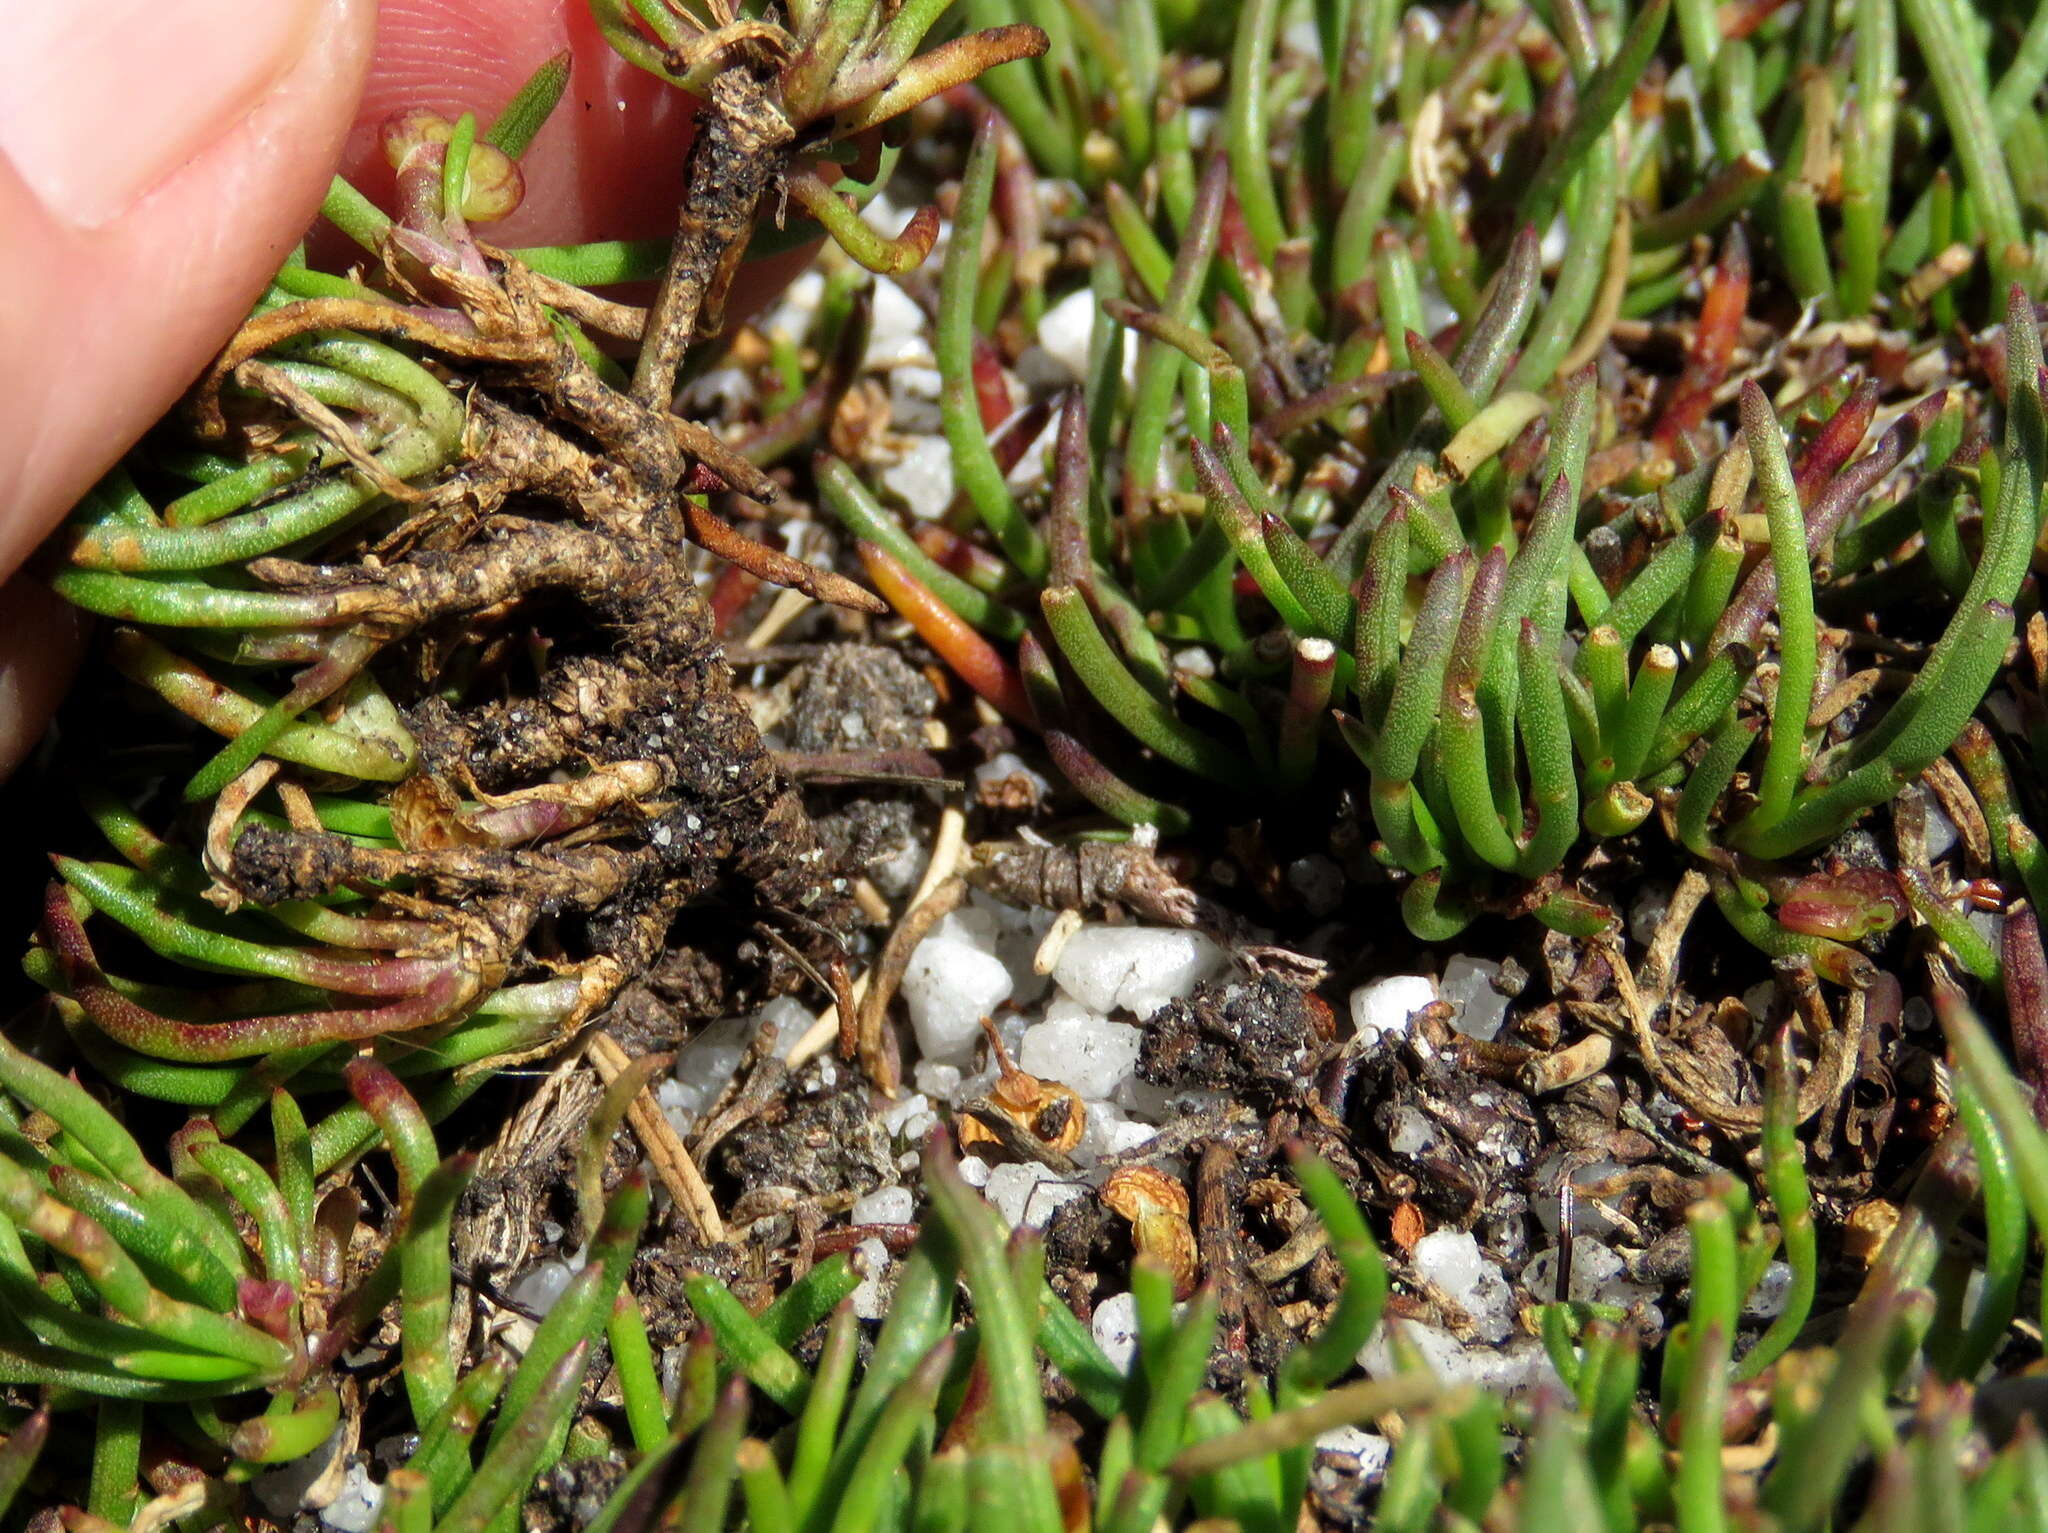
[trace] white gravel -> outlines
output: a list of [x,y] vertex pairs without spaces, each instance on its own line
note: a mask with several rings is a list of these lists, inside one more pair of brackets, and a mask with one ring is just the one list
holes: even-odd
[[923,1057],[949,1062],[962,1062],[971,1055],[980,1036],[979,1020],[1008,1001],[1014,987],[1012,975],[996,952],[995,922],[984,912],[970,908],[954,911],[942,919],[912,954],[900,986]]
[[855,1247],[854,1258],[856,1269],[863,1274],[862,1280],[849,1298],[857,1318],[865,1320],[880,1320],[886,1312],[892,1286],[886,1281],[892,1260],[885,1244],[880,1238],[870,1238],[862,1241]]
[[1197,984],[1221,971],[1228,960],[1220,947],[1206,935],[1186,929],[1085,925],[1068,940],[1052,973],[1056,983],[1079,1003],[1104,1016],[1121,1009],[1142,1020],[1169,1002],[1191,993]]
[[319,1521],[337,1533],[368,1533],[376,1525],[383,1498],[383,1489],[371,1479],[367,1466],[360,1462],[351,1462],[346,1466],[342,1484],[333,1501],[319,1511]]
[[1473,1384],[1499,1394],[1512,1395],[1557,1383],[1557,1375],[1539,1341],[1525,1336],[1500,1347],[1481,1345],[1467,1346],[1447,1330],[1417,1320],[1384,1321],[1356,1358],[1369,1378],[1383,1379],[1402,1371],[1402,1364],[1390,1335],[1390,1326],[1398,1326],[1402,1337],[1414,1348],[1427,1368],[1446,1384]]
[[901,1224],[911,1222],[915,1213],[915,1196],[909,1187],[893,1186],[879,1189],[857,1200],[850,1210],[849,1218],[853,1224]]
[[1514,1329],[1516,1302],[1510,1285],[1499,1267],[1483,1255],[1474,1236],[1468,1232],[1440,1229],[1418,1240],[1411,1254],[1417,1275],[1436,1288],[1469,1317],[1476,1338],[1495,1345],[1505,1341]]
[[869,342],[862,364],[864,370],[882,370],[904,365],[932,367],[934,359],[926,334],[927,321],[920,307],[900,286],[886,278],[877,277],[873,285],[872,323]]
[[1354,1027],[1360,1036],[1368,1041],[1376,1040],[1381,1034],[1405,1032],[1415,1015],[1437,999],[1437,983],[1427,975],[1396,975],[1377,980],[1351,991],[1349,1007]]
[[1389,1439],[1354,1426],[1345,1426],[1323,1433],[1315,1441],[1319,1453],[1342,1455],[1357,1460],[1357,1472],[1368,1482],[1375,1481],[1383,1475],[1390,1461],[1393,1445]]
[[1096,298],[1089,289],[1081,288],[1046,308],[1037,326],[1037,342],[1041,351],[1064,371],[1068,382],[1079,383],[1086,380],[1089,342],[1097,310]]
[[1025,1031],[1017,1063],[1026,1072],[1067,1085],[1088,1102],[1105,1102],[1136,1067],[1142,1040],[1140,1028],[1101,1017],[1066,996],[1058,996],[1047,1008],[1046,1019]]
[[997,1166],[990,1171],[984,1193],[999,1214],[1012,1227],[1041,1228],[1064,1202],[1090,1195],[1091,1190],[1085,1183],[1064,1179],[1046,1167],[1035,1163],[1013,1163]]
[[883,487],[901,501],[915,518],[931,520],[943,515],[952,501],[955,487],[951,452],[945,440],[938,436],[921,436],[913,439],[895,463],[884,469],[879,476]]
[[1109,1359],[1120,1371],[1128,1373],[1136,1354],[1138,1335],[1135,1296],[1128,1291],[1107,1296],[1096,1305],[1092,1321],[1092,1329],[1095,1341]]
[[1457,1032],[1480,1041],[1492,1041],[1498,1036],[1505,1019],[1509,1000],[1494,985],[1502,970],[1498,962],[1457,955],[1446,961],[1441,986],[1442,997],[1454,1007],[1451,1025]]

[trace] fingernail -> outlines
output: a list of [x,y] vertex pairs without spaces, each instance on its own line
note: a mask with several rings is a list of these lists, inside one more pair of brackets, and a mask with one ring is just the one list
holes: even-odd
[[246,115],[300,57],[322,0],[70,0],[14,8],[0,52],[0,151],[54,218],[88,230],[111,222]]

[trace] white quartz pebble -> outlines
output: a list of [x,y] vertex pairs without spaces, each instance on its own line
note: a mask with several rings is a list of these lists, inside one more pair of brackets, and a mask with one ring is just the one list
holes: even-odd
[[1492,984],[1502,971],[1499,963],[1460,955],[1447,960],[1441,985],[1442,997],[1454,1007],[1451,1026],[1457,1032],[1480,1041],[1493,1041],[1499,1034],[1509,1002]]
[[1202,981],[1221,971],[1227,960],[1221,948],[1204,934],[1184,929],[1088,925],[1075,932],[1062,949],[1053,978],[1068,995],[1103,1016],[1120,1008],[1143,1020],[1168,1002],[1186,996]]
[[1067,382],[1084,382],[1087,374],[1089,342],[1096,314],[1096,300],[1091,290],[1082,287],[1044,310],[1037,326],[1037,344],[1067,375]]
[[1114,1366],[1127,1374],[1136,1353],[1138,1334],[1135,1296],[1128,1292],[1109,1295],[1096,1305],[1091,1322],[1095,1341]]
[[1135,1069],[1143,1036],[1137,1027],[1097,1016],[1069,1002],[1064,1011],[1056,1000],[1046,1019],[1025,1031],[1017,1063],[1027,1073],[1067,1085],[1088,1102],[1105,1101]]
[[1361,1037],[1369,1041],[1377,1039],[1381,1034],[1405,1032],[1415,1015],[1437,999],[1436,981],[1425,975],[1396,975],[1377,980],[1353,990],[1349,999],[1349,1007],[1354,1027]]
[[923,1057],[956,1064],[967,1059],[980,1036],[979,1021],[1009,998],[1013,987],[1011,974],[997,953],[994,924],[981,911],[955,911],[940,921],[912,953],[900,986]]
[[943,515],[952,501],[954,490],[953,464],[949,446],[941,436],[920,436],[913,439],[896,462],[883,470],[880,476],[882,485],[892,494],[901,500],[914,517],[928,521]]
[[1001,1217],[1012,1227],[1036,1228],[1044,1225],[1062,1203],[1091,1193],[1085,1185],[1063,1179],[1046,1167],[1035,1163],[999,1165],[990,1171],[984,1193]]
[[1472,1233],[1452,1230],[1438,1230],[1421,1238],[1410,1253],[1418,1275],[1466,1313],[1471,1320],[1475,1337],[1496,1344],[1506,1340],[1513,1330],[1516,1306],[1512,1291],[1501,1269],[1485,1257]]
[[915,1196],[909,1188],[901,1186],[883,1187],[859,1199],[854,1203],[849,1216],[853,1224],[903,1224],[911,1221],[915,1211]]

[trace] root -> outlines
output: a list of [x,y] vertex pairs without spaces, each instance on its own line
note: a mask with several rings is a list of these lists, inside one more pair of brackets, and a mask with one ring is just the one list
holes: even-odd
[[[713,897],[769,936],[793,971],[843,981],[854,906],[817,843],[803,806],[734,691],[710,609],[681,558],[688,542],[813,598],[878,613],[886,607],[854,584],[754,542],[689,497],[709,487],[772,501],[776,484],[711,431],[670,413],[675,373],[692,340],[716,327],[727,283],[764,194],[782,177],[793,133],[760,84],[741,67],[718,74],[691,153],[671,263],[649,311],[583,301],[581,318],[643,343],[631,390],[611,388],[550,323],[548,309],[571,296],[451,226],[431,246],[394,227],[385,263],[415,304],[348,298],[309,298],[252,318],[204,376],[194,401],[204,431],[225,431],[219,390],[230,377],[258,389],[325,439],[405,513],[372,528],[355,558],[318,565],[268,557],[249,567],[265,583],[315,600],[331,637],[286,698],[295,711],[316,701],[367,664],[417,699],[405,713],[419,764],[389,799],[396,846],[363,843],[298,815],[287,829],[227,818],[208,843],[214,872],[235,895],[267,904],[379,889],[384,907],[461,934],[466,976],[442,1003],[465,1006],[485,986],[537,969],[577,975],[580,1021],[663,954],[680,912]],[[436,358],[466,402],[462,452],[436,479],[395,482],[343,419],[260,356],[306,333],[338,329],[399,339]],[[502,679],[504,656],[532,652],[538,679],[517,687]],[[248,777],[238,807],[266,784]]]

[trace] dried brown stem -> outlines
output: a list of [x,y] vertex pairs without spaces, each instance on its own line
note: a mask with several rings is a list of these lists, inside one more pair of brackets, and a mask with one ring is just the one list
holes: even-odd
[[773,103],[765,87],[743,70],[731,69],[716,77],[685,167],[686,183],[670,260],[653,305],[633,378],[631,398],[646,408],[666,409],[673,397],[677,370],[702,321],[707,331],[715,330],[722,313],[724,291],[760,200],[781,167],[781,152],[795,132]]
[[815,600],[879,616],[890,612],[888,605],[877,596],[834,572],[823,570],[744,536],[708,509],[685,497],[679,501],[689,539],[700,547],[774,585],[795,589]]

